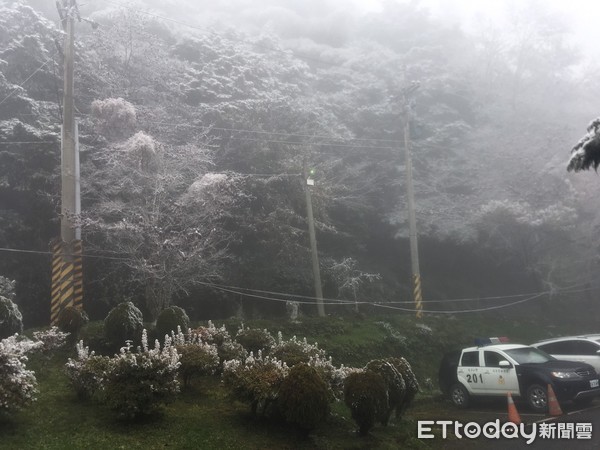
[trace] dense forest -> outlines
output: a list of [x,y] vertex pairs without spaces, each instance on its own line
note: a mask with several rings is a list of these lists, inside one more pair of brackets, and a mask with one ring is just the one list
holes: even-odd
[[[288,8],[267,1],[261,9],[241,0],[210,9],[208,2],[163,2],[148,0],[126,5],[110,1],[79,6],[84,21],[77,23],[75,93],[80,145],[85,308],[93,318],[103,318],[111,307],[124,300],[134,300],[151,320],[166,304],[182,305],[194,319],[285,314],[287,301],[299,300],[304,314],[316,314],[307,223],[303,170],[312,168],[315,185],[311,188],[327,313],[360,312],[412,311],[404,148],[403,113],[408,107],[425,310],[514,315],[526,313],[571,320],[598,319],[599,212],[594,203],[599,188],[597,174],[566,172],[569,151],[597,114],[597,67],[569,44],[570,29],[559,14],[530,2],[514,6],[510,28],[499,29],[484,23],[468,33],[431,15],[416,3],[385,2],[381,11],[359,13],[334,8],[332,1],[304,1]],[[60,191],[60,129],[62,118],[62,31],[54,4],[37,0],[15,2],[1,0],[0,5],[0,274],[16,281],[17,302],[29,327],[49,322],[50,274],[49,241],[59,235]]]

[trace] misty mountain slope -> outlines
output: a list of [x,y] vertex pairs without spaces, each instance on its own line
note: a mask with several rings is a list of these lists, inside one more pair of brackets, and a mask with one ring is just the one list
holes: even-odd
[[[544,248],[553,239],[578,236],[578,198],[569,182],[552,168],[535,171],[566,140],[556,113],[563,100],[540,95],[551,82],[561,96],[571,85],[566,58],[556,61],[552,78],[524,62],[517,68],[514,63],[520,47],[494,50],[483,37],[470,36],[440,23],[414,5],[388,5],[385,10],[364,15],[332,9],[320,18],[306,10],[240,10],[248,26],[233,27],[226,10],[192,26],[196,7],[165,8],[151,4],[126,8],[84,6],[81,11],[101,24],[97,31],[78,23],[75,99],[80,129],[84,239],[91,253],[130,258],[124,267],[113,260],[93,259],[86,266],[86,298],[94,314],[101,315],[111,305],[129,296],[152,314],[175,300],[204,315],[212,308],[229,315],[237,308],[240,297],[207,287],[206,283],[308,295],[313,293],[302,171],[304,165],[314,170],[313,200],[325,296],[387,301],[409,296],[403,121],[404,107],[411,106],[410,128],[419,232],[424,242],[423,269],[425,295],[439,299],[553,289],[587,280],[585,268],[593,254],[573,265],[574,250]],[[48,241],[57,234],[60,108],[62,70],[57,27],[28,7],[2,1],[0,72],[0,137],[0,153],[1,247],[45,250]],[[42,258],[32,266],[18,254],[0,260],[0,272],[19,281],[21,305],[30,321],[43,323],[48,282]],[[264,300],[248,300],[244,306],[260,315],[284,306]],[[501,239],[514,236],[514,229],[529,245],[503,245]],[[548,48],[533,45],[526,50],[539,58],[549,53]],[[420,85],[407,103],[402,91],[415,81]],[[327,25],[337,20],[344,24],[336,33],[326,34]],[[288,22],[274,23],[279,14],[286,14]],[[507,216],[500,229],[493,217]],[[357,290],[347,291],[348,282],[356,282]],[[558,40],[553,53],[561,54],[562,45]],[[479,264],[476,280],[470,271]]]

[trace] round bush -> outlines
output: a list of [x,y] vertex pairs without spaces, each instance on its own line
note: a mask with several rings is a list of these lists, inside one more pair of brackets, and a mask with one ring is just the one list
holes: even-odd
[[180,357],[180,361],[179,374],[183,382],[183,386],[187,387],[190,381],[193,377],[213,374],[219,366],[219,357],[215,345],[190,343],[176,346],[177,351]]
[[396,409],[396,416],[400,417],[403,412],[411,405],[414,398],[419,390],[419,383],[408,361],[403,357],[398,358],[388,358],[387,360],[397,369],[404,379],[406,387],[406,393],[403,401]]
[[23,330],[22,315],[15,303],[6,297],[0,296],[0,339],[4,339],[17,333],[22,333]]
[[346,378],[344,385],[344,402],[350,408],[352,417],[359,427],[359,433],[364,436],[372,429],[376,421],[387,408],[387,393],[384,379],[381,375],[372,371],[365,371],[352,373]]
[[177,333],[177,326],[181,328],[182,332],[187,333],[190,321],[184,309],[176,306],[171,306],[161,311],[157,319],[156,326],[156,333],[161,343],[165,335],[171,335],[171,331]]
[[298,364],[291,369],[288,375],[283,381],[280,387],[278,402],[279,409],[288,423],[294,424],[306,432],[308,432],[313,429],[328,416],[330,409],[330,400],[328,386],[315,369],[305,364]]
[[61,331],[66,332],[71,334],[71,340],[76,339],[83,326],[89,322],[89,319],[86,313],[82,309],[71,306],[69,306],[61,310],[57,318],[57,325]]
[[280,360],[286,363],[290,367],[294,366],[301,363],[308,363],[312,359],[319,357],[325,359],[326,355],[324,350],[318,348],[317,344],[308,344],[306,338],[299,340],[294,336],[285,342],[282,337],[280,332],[278,338],[278,343],[272,347],[270,354]]
[[383,410],[378,418],[383,425],[387,425],[390,417],[394,409],[400,410],[402,404],[406,394],[406,384],[401,374],[395,366],[389,360],[371,360],[364,369],[377,373],[382,376],[386,386],[387,396],[388,398],[386,408]]
[[111,310],[104,321],[104,332],[107,339],[113,346],[123,346],[127,340],[138,342],[140,340],[143,328],[143,316],[140,310],[131,302],[123,302]]
[[268,353],[275,343],[275,340],[271,334],[266,330],[243,328],[245,329],[240,329],[236,335],[235,340],[239,343],[249,352],[253,352],[254,355],[257,355],[259,350],[263,350],[263,353]]

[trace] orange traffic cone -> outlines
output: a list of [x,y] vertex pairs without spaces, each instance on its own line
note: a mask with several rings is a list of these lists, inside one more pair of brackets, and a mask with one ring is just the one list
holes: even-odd
[[519,424],[521,423],[521,419],[513,400],[510,392],[507,392],[508,410],[508,421],[513,423],[515,424]]
[[552,386],[549,383],[547,393],[549,413],[552,416],[558,416],[563,415],[562,410],[558,402]]

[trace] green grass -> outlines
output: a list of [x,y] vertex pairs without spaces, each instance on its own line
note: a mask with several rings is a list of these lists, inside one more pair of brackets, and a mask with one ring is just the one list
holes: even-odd
[[[331,417],[306,438],[290,427],[252,418],[247,405],[230,400],[218,377],[207,377],[196,381],[160,414],[137,422],[117,422],[111,412],[94,403],[79,400],[69,386],[63,368],[68,356],[74,357],[74,350],[64,350],[48,358],[33,355],[27,367],[36,371],[40,391],[37,402],[0,424],[0,448],[5,449],[165,449],[365,449],[428,448],[428,443],[416,439],[416,419],[436,418],[446,406],[436,391],[437,369],[442,354],[451,348],[470,345],[474,336],[508,335],[516,342],[528,342],[555,334],[575,332],[567,329],[552,328],[533,322],[500,322],[492,319],[472,321],[433,317],[422,320],[432,331],[424,332],[410,316],[387,316],[380,318],[306,318],[300,325],[283,321],[262,321],[246,322],[247,326],[267,328],[275,335],[280,329],[286,339],[294,335],[316,342],[332,356],[336,365],[362,366],[371,359],[392,356],[405,356],[411,363],[424,389],[404,418],[385,427],[377,426],[368,437],[358,437],[347,408],[341,403],[333,404]],[[83,335],[92,340],[100,328],[96,322],[90,325]],[[395,333],[404,339],[394,338],[381,322],[390,324]],[[237,323],[225,322],[232,335],[237,331]],[[428,388],[425,378],[433,380]]]

